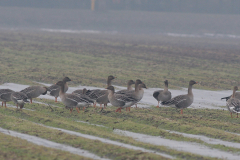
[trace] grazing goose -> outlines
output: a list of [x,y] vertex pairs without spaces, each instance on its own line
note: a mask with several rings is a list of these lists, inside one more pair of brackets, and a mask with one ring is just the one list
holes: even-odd
[[[48,88],[49,93],[50,95],[55,97],[55,102],[57,102],[57,97],[59,96],[60,86],[59,86],[55,84],[49,87]],[[67,77],[65,77],[62,81],[64,84],[64,93],[66,93],[68,89],[68,87],[67,82],[71,81],[71,79]]]
[[11,94],[15,91],[8,89],[0,89],[0,99],[2,102],[2,108],[4,103],[5,105],[5,109],[6,107],[6,102],[12,101],[11,100]]
[[192,87],[195,83],[196,84],[198,83],[193,80],[192,79],[189,83],[188,92],[188,94],[184,95],[180,95],[173,98],[167,101],[161,102],[162,105],[170,106],[174,106],[180,109],[181,109],[181,114],[183,114],[183,108],[187,108],[188,107],[193,103],[194,97],[192,91]]
[[171,97],[171,93],[172,92],[168,91],[168,80],[165,80],[164,82],[165,86],[164,90],[158,90],[153,93],[153,96],[158,102],[157,108],[159,108],[159,102],[162,101],[166,101],[170,100],[172,96]]
[[[240,100],[240,92],[236,92],[235,94],[235,98]],[[226,101],[231,98],[232,94],[231,96],[221,98],[221,100],[224,99],[226,99]]]
[[74,107],[75,107],[79,114],[79,110],[78,108],[82,107],[86,107],[84,106],[91,104],[89,103],[93,103],[93,101],[90,101],[90,100],[83,97],[78,96],[73,94],[68,94],[64,92],[64,87],[65,83],[62,81],[60,81],[55,84],[61,87],[60,88],[59,95],[64,105],[68,108],[70,108],[70,113],[71,113]]
[[231,119],[232,117],[232,113],[234,113],[232,112],[237,113],[237,119],[238,117],[238,113],[240,113],[240,100],[236,98],[235,99],[236,92],[238,89],[238,88],[236,85],[233,89],[233,93],[231,97],[229,97],[231,98],[227,100],[226,105],[228,109],[231,114]]
[[[108,90],[93,90],[90,95],[88,95],[90,98],[95,100],[96,102],[94,105],[95,108],[96,106],[96,103],[101,104],[100,105],[101,108],[103,103],[105,108],[107,105],[108,102],[109,104],[108,95]],[[111,75],[109,77],[108,75],[107,83],[107,87],[111,86],[111,81],[116,78],[117,77],[115,77]]]
[[136,83],[132,80],[129,80],[127,84],[127,89],[122,90],[115,92],[118,94],[124,94],[128,91],[134,90],[132,88],[133,83],[134,84]]
[[21,92],[26,94],[28,98],[29,100],[30,98],[30,103],[32,103],[32,98],[35,98],[41,95],[45,95],[46,94],[48,90],[47,87],[37,86],[32,86],[28,87],[20,91]]
[[22,109],[25,103],[26,102],[30,102],[26,99],[28,99],[27,95],[25,93],[19,92],[13,92],[11,95],[11,100],[16,104],[17,108],[17,110],[19,105],[20,109]]
[[109,94],[108,93],[108,98],[110,102],[113,106],[118,107],[118,109],[114,112],[120,112],[121,114],[121,109],[130,107],[132,105],[137,102],[137,99],[135,99],[132,97],[127,96],[123,94],[119,94],[115,93],[115,90],[113,86],[108,86],[110,87],[107,87]]

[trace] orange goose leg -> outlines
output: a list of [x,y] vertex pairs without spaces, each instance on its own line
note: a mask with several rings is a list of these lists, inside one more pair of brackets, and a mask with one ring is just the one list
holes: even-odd
[[155,107],[159,108],[159,100],[158,102],[158,106]]
[[130,112],[130,108],[132,107],[128,107],[129,112]]
[[102,104],[100,104],[100,108],[102,109]]
[[231,118],[233,118],[232,115],[232,111],[231,114]]
[[73,108],[71,108],[70,111],[71,114],[73,109]]
[[32,105],[32,99],[31,97],[30,102]]
[[3,106],[3,100],[2,102],[2,108]]
[[55,97],[55,102],[57,102],[57,97]]
[[135,105],[137,109],[137,104],[135,104]]
[[238,118],[238,114],[237,112],[237,117],[235,118]]
[[96,101],[94,104],[94,108],[96,108]]
[[76,109],[78,112],[79,114],[80,112],[78,108],[77,106]]
[[83,107],[83,112],[85,109],[85,107]]
[[183,114],[183,109],[181,109],[181,114]]
[[5,104],[5,108],[7,108],[6,105],[6,101]]
[[18,110],[18,104],[16,105],[17,107]]
[[121,114],[121,108],[119,108],[114,112],[119,112],[119,109]]

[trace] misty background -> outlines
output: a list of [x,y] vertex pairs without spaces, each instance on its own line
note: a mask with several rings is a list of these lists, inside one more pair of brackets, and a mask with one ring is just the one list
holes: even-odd
[[236,38],[240,38],[240,0],[20,0],[0,0],[0,29],[39,29],[47,31],[78,32],[84,31],[86,32],[99,33],[103,32],[108,33],[153,34],[166,34],[170,36],[217,37]]

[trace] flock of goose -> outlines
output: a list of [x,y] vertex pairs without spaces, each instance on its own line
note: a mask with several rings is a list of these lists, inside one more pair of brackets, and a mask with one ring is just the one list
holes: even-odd
[[[22,109],[25,103],[30,101],[32,104],[32,98],[35,98],[41,95],[45,95],[48,91],[50,95],[55,97],[55,102],[57,102],[57,97],[60,97],[62,102],[66,107],[70,109],[70,114],[75,107],[79,114],[79,110],[82,108],[85,109],[85,107],[92,104],[95,108],[97,103],[105,108],[109,102],[114,106],[119,108],[115,111],[121,113],[121,109],[126,108],[126,111],[130,111],[131,106],[136,105],[143,98],[144,92],[143,88],[147,88],[145,84],[139,79],[134,82],[133,80],[129,80],[127,84],[127,89],[115,92],[115,88],[111,85],[111,81],[117,78],[111,75],[107,79],[107,88],[104,90],[97,89],[91,90],[87,90],[86,88],[73,91],[71,94],[67,93],[68,87],[67,82],[71,81],[71,79],[67,77],[53,85],[49,87],[37,86],[31,86],[24,89],[19,92],[14,91],[9,89],[0,89],[0,99],[6,108],[6,102],[13,101],[16,105],[18,110],[18,105]],[[179,109],[181,109],[181,114],[183,114],[183,109],[188,107],[192,104],[194,99],[192,90],[192,86],[198,83],[193,80],[189,81],[188,93],[184,95],[179,95],[173,98],[172,97],[171,93],[168,89],[168,80],[164,80],[165,86],[164,90],[158,90],[153,93],[153,97],[158,101],[158,108],[161,101],[161,105],[170,106],[174,106]],[[240,94],[235,91],[239,89],[236,85],[233,90],[233,94],[231,96],[222,98],[227,100],[227,107],[230,112],[232,118],[232,113],[237,113],[237,118],[240,111]],[[134,83],[135,85],[135,89],[131,88]]]

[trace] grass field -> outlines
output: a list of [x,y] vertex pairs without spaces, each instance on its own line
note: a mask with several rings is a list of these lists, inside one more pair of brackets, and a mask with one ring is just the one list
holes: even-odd
[[[193,79],[200,82],[200,86],[195,84],[194,88],[213,90],[231,89],[233,85],[239,85],[239,74],[240,47],[239,42],[229,39],[180,38],[163,36],[135,35],[83,34],[49,33],[40,31],[14,31],[0,30],[0,83],[10,82],[24,84],[38,84],[35,82],[55,83],[66,75],[72,79],[71,86],[83,85],[106,87],[106,77],[111,74],[117,77],[112,84],[124,86],[129,79],[141,79],[149,87],[163,87],[163,80],[168,79],[170,88],[187,87],[189,80]],[[181,134],[168,132],[170,130],[195,135],[200,135],[232,143],[240,143],[240,130],[239,119],[231,118],[228,111],[204,109],[184,109],[184,115],[180,115],[178,109],[166,107],[158,109],[152,106],[148,108],[133,108],[130,112],[114,113],[115,108],[111,106],[104,110],[90,107],[78,114],[75,110],[71,115],[61,102],[56,103],[52,100],[42,99],[36,100],[46,104],[26,104],[24,110],[20,111],[10,107],[6,108],[0,108],[0,127],[49,140],[50,141],[90,151],[100,157],[112,159],[169,159],[163,156],[153,153],[149,153],[110,144],[97,140],[90,139],[75,135],[71,135],[60,130],[63,129],[107,139],[169,155],[177,159],[217,159],[215,158],[179,150],[159,144],[146,143],[124,135],[115,134],[115,129],[155,136],[179,142],[192,143],[237,156],[239,156],[240,148],[222,144],[213,144],[197,138],[187,137]],[[87,158],[66,152],[35,145],[19,138],[13,138],[8,135],[0,133],[1,151],[2,158],[9,159],[52,159],[82,159]],[[55,127],[60,129],[50,128]]]
[[146,83],[148,87],[163,87],[163,80],[169,79],[169,88],[186,87],[189,80],[193,79],[201,83],[195,87],[205,89],[231,89],[233,85],[237,85],[240,83],[239,78],[239,62],[240,58],[239,51],[240,50],[239,43],[234,40],[202,39],[181,38],[161,36],[136,36],[120,35],[98,34],[67,34],[39,32],[1,31],[0,38],[0,65],[1,69],[0,78],[1,82],[12,82],[28,84],[32,84],[32,81],[37,81],[51,83],[55,83],[65,76],[69,76],[73,81],[70,85],[84,85],[105,87],[106,77],[111,74],[118,77],[113,84],[121,85],[125,85],[127,80],[140,78]]

